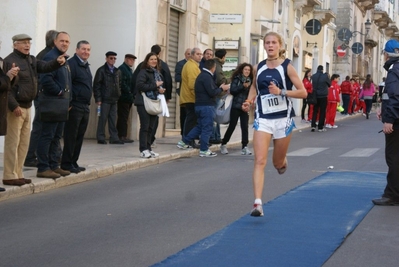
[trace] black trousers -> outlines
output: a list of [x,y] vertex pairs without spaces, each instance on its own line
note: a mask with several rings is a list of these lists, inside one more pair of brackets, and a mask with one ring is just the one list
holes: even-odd
[[305,118],[305,112],[307,105],[308,107],[307,100],[305,97],[303,100],[303,105],[301,111],[301,119],[304,120]]
[[121,137],[127,137],[128,127],[128,120],[130,112],[132,105],[132,103],[125,102],[121,101],[118,101],[117,109],[117,113],[118,115],[116,128],[117,128],[119,138],[121,139]]
[[77,162],[79,158],[84,138],[85,133],[88,125],[90,112],[88,106],[85,110],[85,108],[77,107],[73,106],[69,112],[69,118],[64,127],[64,145],[61,162],[61,168],[66,170],[79,167]]
[[316,128],[316,122],[318,113],[320,113],[319,117],[318,128],[318,129],[322,129],[324,128],[326,112],[327,104],[327,97],[322,97],[324,98],[317,98],[317,102],[318,103],[314,104],[313,112],[311,128]]
[[248,127],[249,117],[248,113],[243,111],[239,109],[232,108],[230,114],[230,122],[227,130],[226,131],[224,136],[222,142],[223,145],[228,143],[236,127],[238,120],[239,118],[240,120],[241,134],[241,138],[242,148],[244,148],[248,143]]
[[186,112],[186,117],[184,125],[184,131],[183,133],[185,137],[197,124],[197,117],[195,111],[195,104],[193,103],[187,103],[185,104]]
[[140,152],[144,151],[145,150],[150,150],[151,152],[151,142],[152,134],[156,119],[159,116],[155,115],[151,115],[146,112],[144,105],[140,105],[136,107],[138,108],[137,109],[140,121],[139,140],[139,148]]
[[395,129],[391,134],[385,134],[385,159],[388,166],[387,183],[383,196],[394,200],[399,202],[399,163],[398,165],[399,159],[399,130]]
[[184,106],[180,106],[180,120],[181,134],[182,138],[184,133],[184,128],[186,116],[186,108]]

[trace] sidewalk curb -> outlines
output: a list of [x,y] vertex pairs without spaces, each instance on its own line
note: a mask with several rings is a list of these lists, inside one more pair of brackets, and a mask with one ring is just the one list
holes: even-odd
[[[180,149],[175,152],[165,154],[155,158],[132,160],[119,163],[108,166],[99,166],[87,169],[86,171],[59,178],[55,180],[51,179],[36,178],[36,169],[28,170],[34,174],[28,178],[32,179],[32,183],[30,184],[19,187],[7,187],[6,191],[0,193],[0,201],[2,201],[14,198],[43,192],[54,189],[72,185],[75,184],[90,181],[96,179],[110,176],[114,174],[122,173],[129,171],[156,165],[182,158],[198,156],[199,152],[199,149],[194,149],[182,150]],[[296,127],[293,131],[297,131],[301,132],[302,129],[310,128],[310,123],[301,123],[299,119],[296,123]],[[227,148],[234,148],[241,145],[241,140],[236,141],[232,141],[227,144]],[[209,150],[215,151],[219,150],[220,145],[212,145]],[[341,117],[337,116],[336,121],[338,121],[350,118],[351,117]],[[248,142],[252,143],[252,138],[250,138]],[[354,117],[362,114],[355,114]]]

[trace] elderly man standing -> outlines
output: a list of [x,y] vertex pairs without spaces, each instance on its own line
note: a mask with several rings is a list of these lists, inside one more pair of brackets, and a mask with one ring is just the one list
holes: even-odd
[[117,124],[117,129],[120,140],[126,143],[131,143],[134,141],[127,138],[128,126],[128,120],[130,112],[134,99],[134,94],[133,90],[134,90],[131,79],[133,75],[132,70],[134,64],[137,57],[131,54],[126,54],[124,61],[119,67],[120,72],[121,76],[121,95],[118,101],[117,111],[118,115]]
[[[66,176],[70,174],[70,172],[60,168],[57,156],[57,154],[65,123],[66,122],[50,121],[43,121],[41,134],[39,138],[37,152],[38,164],[37,177],[44,178],[51,178],[55,179],[61,176]],[[40,82],[42,85],[43,94],[47,96],[64,96],[65,98],[70,97],[70,91],[72,87],[71,78],[71,72],[68,62],[66,62],[64,67],[58,69],[50,73],[46,74],[40,76]],[[50,61],[66,53],[70,44],[70,37],[68,33],[59,31],[54,42],[55,46],[52,50],[45,55],[43,59],[45,61]],[[39,101],[39,106],[43,106],[44,104]]]
[[31,45],[32,38],[26,34],[19,34],[12,37],[14,47],[14,51],[4,59],[4,71],[6,72],[16,66],[20,68],[14,85],[8,95],[7,126],[8,126],[4,149],[4,167],[3,184],[8,185],[20,186],[31,182],[30,178],[25,180],[22,168],[25,160],[29,144],[31,121],[31,110],[32,102],[37,93],[37,73],[49,72],[57,69],[66,62],[64,56],[60,55],[49,62],[39,61],[33,56],[29,54]]
[[61,169],[74,173],[78,173],[86,169],[83,167],[79,166],[77,162],[79,158],[85,133],[88,125],[90,111],[89,107],[92,95],[92,76],[88,61],[91,51],[91,47],[88,41],[82,40],[77,43],[75,55],[70,59],[68,61],[70,67],[72,84],[72,100],[71,100],[68,120],[65,124],[64,131],[64,147],[61,162]]
[[95,100],[100,109],[100,113],[97,130],[97,144],[108,144],[105,140],[105,126],[108,120],[108,129],[110,137],[110,144],[124,144],[124,142],[119,139],[118,132],[116,128],[117,106],[117,102],[121,94],[120,85],[120,74],[119,70],[115,65],[117,53],[109,50],[106,54],[106,63],[97,69],[93,84],[93,92]]
[[[183,135],[185,136],[196,126],[197,122],[197,117],[195,113],[195,83],[196,79],[201,72],[199,68],[199,62],[201,61],[202,55],[200,48],[194,48],[191,50],[191,54],[190,58],[184,66],[182,72],[182,80],[180,96],[180,105],[185,107],[186,111],[186,119],[184,124],[184,128]],[[189,145],[194,146],[193,140]]]

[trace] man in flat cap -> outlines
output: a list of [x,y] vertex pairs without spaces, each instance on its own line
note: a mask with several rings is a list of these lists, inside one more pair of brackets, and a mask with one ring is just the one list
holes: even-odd
[[132,76],[133,66],[135,62],[136,56],[130,54],[126,54],[124,61],[119,67],[120,72],[121,76],[121,95],[118,101],[117,114],[118,112],[117,126],[118,134],[120,139],[125,143],[131,143],[134,141],[127,137],[128,127],[128,120],[133,101],[134,101],[133,87],[131,83]]
[[119,139],[118,132],[116,128],[117,104],[119,98],[121,94],[120,85],[120,71],[115,65],[117,53],[109,50],[106,54],[106,62],[104,65],[97,69],[93,84],[93,91],[95,102],[100,108],[100,113],[97,130],[97,144],[108,144],[105,140],[105,126],[108,120],[108,129],[110,137],[110,144],[124,144],[124,142]]
[[60,55],[54,59],[48,62],[37,60],[34,56],[30,55],[31,42],[32,38],[26,34],[19,34],[12,37],[14,49],[4,60],[4,71],[6,72],[16,66],[20,68],[19,72],[8,96],[7,125],[8,126],[7,133],[5,137],[4,154],[3,184],[8,185],[21,186],[30,183],[31,179],[24,179],[23,166],[26,156],[29,144],[31,121],[31,110],[32,102],[37,93],[37,78],[38,73],[50,72],[59,68],[66,62],[64,55]]

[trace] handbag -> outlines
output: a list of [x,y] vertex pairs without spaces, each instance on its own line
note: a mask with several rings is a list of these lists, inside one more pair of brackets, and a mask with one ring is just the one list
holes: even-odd
[[69,92],[65,92],[63,96],[49,96],[42,93],[39,96],[39,117],[42,122],[64,122],[68,120],[69,116]]
[[151,115],[157,115],[161,113],[162,113],[162,107],[160,99],[154,100],[148,97],[147,96],[144,92],[141,92],[141,94],[143,98],[144,106],[147,113]]
[[229,95],[227,93],[226,95],[222,97],[220,103],[216,108],[215,122],[219,123],[220,124],[228,124],[230,121],[230,114],[233,102],[231,99],[229,106],[226,107],[226,100]]
[[310,93],[308,93],[307,98],[307,103],[310,104],[316,104],[317,102],[317,96],[315,90],[314,90]]

